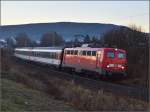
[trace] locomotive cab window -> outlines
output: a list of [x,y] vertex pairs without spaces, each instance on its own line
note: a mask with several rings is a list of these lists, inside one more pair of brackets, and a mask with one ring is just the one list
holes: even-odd
[[114,52],[110,51],[107,52],[107,57],[110,58],[114,58],[115,54],[114,56]]
[[92,56],[96,56],[96,51],[92,51]]
[[118,53],[118,58],[120,59],[124,58],[124,54],[121,52]]
[[87,56],[91,56],[91,51],[87,51]]

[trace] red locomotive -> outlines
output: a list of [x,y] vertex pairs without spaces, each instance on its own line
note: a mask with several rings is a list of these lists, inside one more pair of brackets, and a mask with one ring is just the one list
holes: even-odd
[[117,76],[117,74],[121,74],[122,76],[126,76],[126,54],[125,50],[113,48],[96,48],[84,47],[68,48],[62,49],[64,48],[52,48],[54,47],[48,48],[43,48],[45,47],[41,48],[17,48],[15,49],[15,53],[14,55],[19,58],[32,61],[48,64],[50,64],[56,66],[60,68],[70,68],[75,70],[76,71],[92,71],[97,73],[101,75],[98,76]]
[[79,47],[81,48],[66,48],[64,51],[64,55],[62,67],[67,67],[76,68],[74,69],[78,71],[85,70],[94,71],[102,75],[108,75],[123,74],[125,77],[126,73],[126,64],[125,66],[126,60],[126,52],[124,50],[112,48],[85,48]]

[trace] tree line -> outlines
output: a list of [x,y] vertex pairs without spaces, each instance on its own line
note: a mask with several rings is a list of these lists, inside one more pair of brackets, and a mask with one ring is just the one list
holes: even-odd
[[99,39],[96,37],[95,36],[91,37],[88,35],[82,35],[83,40],[81,41],[80,37],[82,37],[77,35],[74,36],[75,38],[67,42],[63,39],[63,37],[56,32],[48,32],[44,33],[39,41],[40,42],[37,42],[33,40],[31,40],[27,34],[23,32],[18,34],[17,35],[17,36],[13,38],[7,38],[8,47],[12,47],[10,48],[17,47],[45,47],[58,46],[75,47],[79,46],[78,47],[85,43],[89,44],[92,43],[100,43],[100,39]]
[[57,46],[62,46],[64,44],[64,40],[62,36],[55,32],[47,32],[43,34],[39,42],[34,41],[30,39],[28,35],[25,33],[24,32],[17,34],[17,35],[16,37],[12,39],[13,38],[9,38],[7,39],[8,47],[38,47],[36,46],[40,47],[44,47]]

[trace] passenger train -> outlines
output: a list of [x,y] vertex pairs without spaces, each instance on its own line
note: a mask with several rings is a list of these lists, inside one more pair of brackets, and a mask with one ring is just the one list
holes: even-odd
[[78,72],[88,71],[92,71],[94,74],[94,72],[98,74],[98,76],[122,76],[126,76],[126,68],[127,70],[126,63],[126,54],[125,50],[114,48],[100,48],[80,47],[70,48],[50,47],[38,47],[30,48],[32,47],[28,47],[24,48],[16,48],[14,51],[14,56],[15,56],[22,59],[36,62],[48,64],[58,67],[61,69],[64,68],[73,69]]

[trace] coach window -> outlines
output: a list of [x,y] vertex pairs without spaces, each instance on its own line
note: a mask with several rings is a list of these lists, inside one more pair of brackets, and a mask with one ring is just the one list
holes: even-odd
[[38,57],[40,57],[40,52],[38,52]]
[[54,54],[53,56],[53,52],[51,52],[51,57],[53,60]]
[[46,55],[47,58],[49,58],[49,52],[47,52]]
[[45,52],[41,52],[41,57],[45,57]]
[[38,53],[39,56],[37,57],[41,57],[41,52],[38,52]]
[[46,55],[43,57],[47,58],[47,56],[48,52],[43,53]]
[[55,53],[53,51],[52,56],[53,60],[55,57]]
[[34,54],[35,58],[37,55],[37,53],[35,51]]
[[54,53],[54,59],[56,59],[56,53]]
[[46,52],[42,52],[42,57],[46,58],[44,57],[46,57]]
[[96,51],[92,51],[92,56],[96,56]]
[[57,59],[57,53],[55,53],[55,59]]
[[40,52],[40,57],[43,57],[44,52]]
[[87,51],[87,56],[91,56],[91,51]]
[[50,52],[49,56],[50,54],[50,58],[52,58],[52,52]]
[[53,53],[51,51],[51,58],[53,58]]
[[55,59],[57,59],[57,53],[55,53]]
[[53,59],[57,58],[56,57],[56,53],[54,51],[53,55]]
[[58,54],[56,52],[55,55],[55,59],[57,59]]
[[38,57],[38,52],[36,52],[36,56]]
[[46,58],[45,57],[45,54],[47,53],[43,52],[42,53],[42,57]]
[[50,51],[49,56],[49,58],[52,58],[52,55]]
[[37,52],[37,57],[39,57],[39,52]]
[[38,57],[40,57],[40,52],[36,52],[38,53]]
[[53,51],[52,54],[52,59],[54,59],[55,55]]
[[49,58],[49,52],[47,52],[46,55],[47,58]]
[[40,54],[40,57],[42,57],[42,52],[38,53]]

